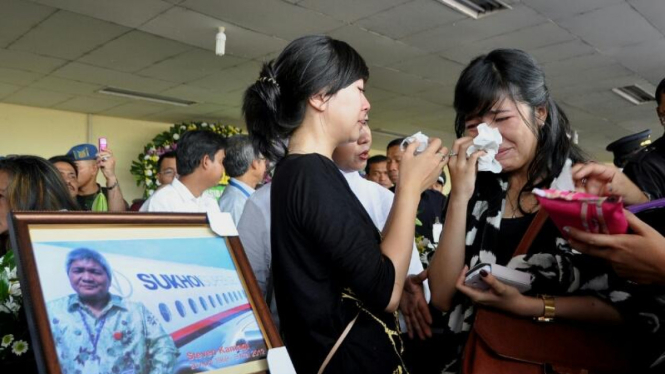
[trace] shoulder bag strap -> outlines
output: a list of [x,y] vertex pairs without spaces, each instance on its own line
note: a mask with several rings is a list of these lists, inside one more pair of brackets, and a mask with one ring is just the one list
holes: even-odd
[[521,240],[513,255],[513,257],[520,255],[525,255],[529,249],[548,217],[548,215],[545,210],[541,207],[528,228]]
[[355,323],[359,316],[360,311],[349,323],[344,330],[328,354],[317,373],[322,374],[332,358],[348,334]]

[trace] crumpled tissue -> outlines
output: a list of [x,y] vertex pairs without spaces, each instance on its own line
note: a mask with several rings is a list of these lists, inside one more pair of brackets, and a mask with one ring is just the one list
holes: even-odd
[[428,136],[427,136],[421,132],[417,132],[417,133],[404,139],[400,146],[400,151],[404,151],[409,144],[414,142],[415,140],[419,141],[419,145],[414,154],[418,154],[422,152],[427,148],[428,144]]
[[477,127],[478,135],[474,138],[473,143],[467,150],[467,157],[469,157],[478,150],[483,150],[487,153],[480,157],[478,163],[478,171],[489,171],[495,173],[500,173],[502,170],[502,166],[495,158],[496,155],[502,142],[502,137],[498,129],[489,127],[486,123],[482,123]]

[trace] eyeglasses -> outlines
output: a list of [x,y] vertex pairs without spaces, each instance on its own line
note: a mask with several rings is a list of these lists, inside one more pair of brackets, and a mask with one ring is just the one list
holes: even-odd
[[169,168],[163,171],[158,172],[157,174],[162,175],[169,176],[175,174],[175,171],[173,169]]

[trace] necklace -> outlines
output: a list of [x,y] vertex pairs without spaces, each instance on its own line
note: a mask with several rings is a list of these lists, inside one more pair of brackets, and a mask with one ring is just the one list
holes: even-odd
[[[512,211],[512,215],[511,218],[516,218],[517,216],[517,210],[514,205],[511,198],[507,195],[506,198],[507,199]],[[519,208],[520,199],[518,194],[517,204]]]
[[519,209],[521,205],[522,201],[526,201],[529,203],[530,209],[524,209],[524,214],[528,215],[534,213],[537,209],[537,200],[534,204],[533,194],[531,196],[528,192],[526,198],[518,194],[518,198],[516,200],[517,206],[514,205],[508,194],[506,194],[506,199],[511,207],[512,213],[511,218],[518,218],[518,213],[523,213]]

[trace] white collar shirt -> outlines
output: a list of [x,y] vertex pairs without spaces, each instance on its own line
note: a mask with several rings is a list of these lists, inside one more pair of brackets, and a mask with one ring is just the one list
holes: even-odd
[[205,193],[196,198],[187,187],[176,178],[172,183],[158,190],[144,203],[140,209],[141,212],[169,212],[192,213],[196,213],[219,212],[219,207],[217,201],[211,196]]

